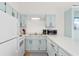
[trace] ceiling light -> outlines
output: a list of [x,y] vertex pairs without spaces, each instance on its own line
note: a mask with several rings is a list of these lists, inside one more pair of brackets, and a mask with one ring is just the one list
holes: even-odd
[[33,20],[40,20],[40,18],[30,18]]

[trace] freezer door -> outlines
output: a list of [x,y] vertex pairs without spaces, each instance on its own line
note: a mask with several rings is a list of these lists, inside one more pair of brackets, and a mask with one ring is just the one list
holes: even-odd
[[17,56],[17,38],[12,40],[11,40],[2,44],[0,44],[0,56]]

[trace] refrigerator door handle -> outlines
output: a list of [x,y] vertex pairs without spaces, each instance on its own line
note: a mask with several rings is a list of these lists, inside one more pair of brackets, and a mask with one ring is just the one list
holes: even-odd
[[14,38],[1,42],[0,43],[1,44],[8,42],[17,38],[19,37],[14,37]]

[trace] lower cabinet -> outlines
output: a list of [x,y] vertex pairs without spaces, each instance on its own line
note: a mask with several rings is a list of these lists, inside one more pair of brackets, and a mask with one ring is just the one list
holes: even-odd
[[49,56],[70,56],[70,54],[63,50],[63,49],[53,42],[52,42],[49,40],[47,40],[47,52]]
[[39,39],[35,38],[37,39],[27,38],[26,39],[26,50],[46,50],[47,48],[47,43],[46,39],[40,38],[42,39],[37,38]]
[[39,43],[38,39],[32,39],[34,40],[30,40],[32,41],[31,45],[30,49],[31,48],[30,50],[39,50]]
[[57,50],[56,52],[55,46],[48,41],[47,44],[47,52],[49,56],[53,56],[57,55]]
[[58,45],[49,39],[43,38],[34,38],[30,37],[32,38],[26,38],[26,50],[33,51],[47,51],[48,55],[51,56],[71,56],[69,54],[60,47],[58,46],[60,45]]
[[39,49],[42,50],[47,50],[47,40],[46,39],[42,39],[40,40],[39,41]]
[[26,39],[26,50],[31,50],[32,46],[32,40]]
[[34,39],[26,39],[26,50],[39,50],[39,45],[38,40]]

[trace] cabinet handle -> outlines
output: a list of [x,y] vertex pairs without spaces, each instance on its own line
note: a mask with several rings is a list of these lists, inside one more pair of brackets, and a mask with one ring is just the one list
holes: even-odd
[[56,56],[57,56],[56,52],[55,55]]
[[6,12],[6,1],[5,3],[5,14]]
[[41,45],[41,40],[39,40],[39,41]]
[[29,43],[32,44],[32,40],[29,40]]
[[20,47],[21,47],[23,43],[23,39],[20,43]]
[[55,47],[53,46],[55,45],[51,44],[52,47]]

